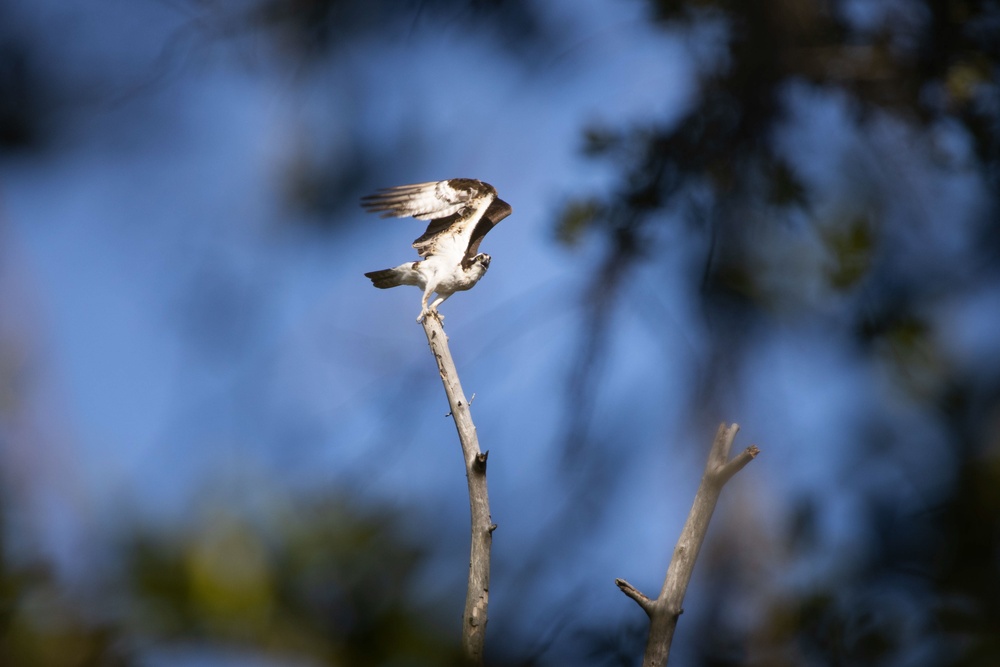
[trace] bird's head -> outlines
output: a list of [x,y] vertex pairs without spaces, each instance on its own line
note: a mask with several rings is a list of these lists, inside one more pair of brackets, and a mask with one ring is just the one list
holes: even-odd
[[466,278],[472,281],[470,287],[485,275],[489,266],[491,259],[490,255],[484,253],[480,253],[470,258],[464,259],[461,263],[461,270],[466,273]]
[[462,262],[462,268],[473,281],[477,282],[487,272],[491,259],[490,255],[484,253],[480,253],[471,258]]

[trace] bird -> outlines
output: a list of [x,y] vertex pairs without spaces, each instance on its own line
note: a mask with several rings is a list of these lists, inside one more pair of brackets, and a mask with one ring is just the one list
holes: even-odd
[[[422,260],[403,263],[393,268],[365,273],[376,288],[386,289],[402,285],[418,286],[423,292],[418,323],[431,314],[442,318],[436,309],[455,292],[469,290],[484,276],[490,266],[491,258],[489,254],[478,252],[481,241],[490,230],[512,212],[511,205],[499,198],[493,186],[480,180],[465,178],[442,180],[383,188],[361,199],[361,206],[369,212],[382,213],[381,217],[410,217],[429,222],[426,231],[412,243]],[[431,295],[437,293],[437,298],[429,303]]]

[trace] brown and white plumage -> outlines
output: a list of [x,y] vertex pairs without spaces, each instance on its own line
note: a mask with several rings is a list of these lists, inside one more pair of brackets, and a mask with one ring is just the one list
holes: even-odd
[[[473,179],[452,179],[392,187],[362,198],[362,206],[370,212],[381,212],[383,217],[410,217],[430,221],[425,233],[412,242],[423,261],[410,262],[391,269],[366,273],[376,287],[384,289],[402,285],[414,285],[423,289],[421,320],[455,292],[471,289],[487,271],[491,259],[489,255],[477,252],[483,237],[513,210],[508,203],[498,198],[495,188],[487,183]],[[433,292],[439,297],[428,306],[428,299]]]

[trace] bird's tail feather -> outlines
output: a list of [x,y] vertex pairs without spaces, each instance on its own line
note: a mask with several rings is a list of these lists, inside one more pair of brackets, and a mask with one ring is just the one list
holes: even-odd
[[365,273],[364,275],[370,279],[376,288],[386,289],[402,285],[397,272],[394,268]]

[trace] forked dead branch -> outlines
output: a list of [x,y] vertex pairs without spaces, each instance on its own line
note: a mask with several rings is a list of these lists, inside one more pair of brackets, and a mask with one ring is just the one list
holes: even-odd
[[738,424],[727,425],[723,423],[719,427],[708,458],[703,476],[692,507],[674,550],[660,594],[656,599],[651,599],[623,579],[616,579],[615,583],[623,593],[632,599],[646,612],[650,619],[650,627],[642,667],[665,667],[679,616],[683,611],[682,604],[701,547],[723,486],[738,472],[757,456],[759,449],[753,444],[733,458],[728,458],[738,429]]

